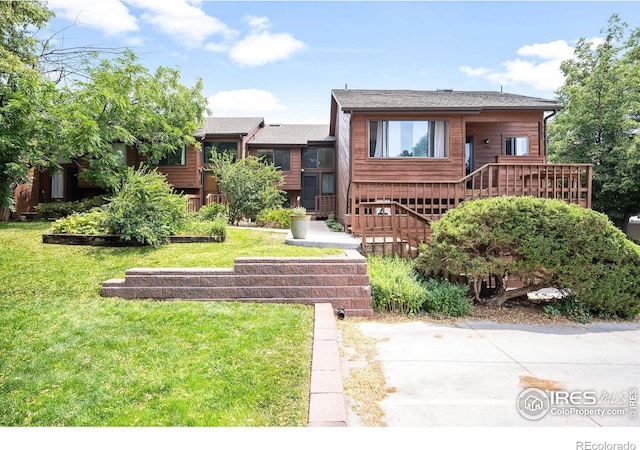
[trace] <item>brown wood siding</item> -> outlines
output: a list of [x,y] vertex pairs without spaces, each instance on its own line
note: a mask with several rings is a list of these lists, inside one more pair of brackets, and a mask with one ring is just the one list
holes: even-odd
[[337,125],[335,130],[336,146],[336,185],[337,219],[342,223],[348,225],[347,215],[350,201],[349,195],[351,171],[351,165],[350,142],[351,133],[350,126],[351,116],[338,109],[336,121]]
[[197,151],[192,147],[188,147],[186,151],[186,164],[183,166],[157,166],[158,172],[165,174],[167,177],[167,181],[177,189],[200,189],[201,185],[200,174],[199,170],[200,166],[200,160],[199,156],[201,152]]
[[[464,159],[464,150],[465,140],[462,115],[415,116],[399,115],[377,115],[355,115],[352,120],[352,148],[353,156],[352,181],[376,181],[383,182],[400,181],[409,182],[451,180],[457,180],[465,176]],[[449,156],[445,158],[372,158],[368,156],[368,128],[369,120],[382,120],[380,119],[425,120],[448,120],[448,146]]]
[[[532,161],[539,161],[539,157],[545,157],[544,142],[541,133],[545,114],[541,111],[486,111],[476,115],[468,115],[464,117],[467,136],[474,136],[474,171],[489,163],[495,163],[499,155],[504,155],[504,145],[503,141],[505,137],[529,136],[529,156]],[[484,139],[489,139],[489,144],[484,143]]]
[[282,190],[291,191],[301,191],[301,164],[302,156],[301,158],[302,147],[295,147],[291,148],[290,159],[290,171],[283,172],[283,176],[285,177],[285,184]]
[[28,178],[29,182],[26,184],[22,184],[17,186],[14,192],[15,208],[16,213],[19,214],[25,212],[31,212],[35,211],[35,207],[39,202],[40,191],[44,191],[44,187],[41,188],[41,180],[45,176],[36,169],[30,168]]
[[[539,127],[537,122],[483,122],[481,123],[467,123],[466,131],[467,135],[474,137],[474,170],[480,169],[483,165],[496,162],[496,157],[505,154],[504,143],[504,138],[511,137],[527,136],[529,139],[529,157],[539,157],[544,155],[541,153],[539,133]],[[489,144],[484,143],[485,139],[489,139]]]
[[301,191],[301,157],[302,147],[293,147],[287,146],[285,147],[269,145],[254,147],[248,149],[248,154],[251,156],[257,157],[258,150],[263,149],[286,149],[290,150],[290,171],[281,171],[284,178],[284,184],[280,189],[287,191]]

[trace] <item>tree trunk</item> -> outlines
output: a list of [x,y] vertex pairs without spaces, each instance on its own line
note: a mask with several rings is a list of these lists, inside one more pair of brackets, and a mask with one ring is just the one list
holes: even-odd
[[486,305],[493,306],[501,306],[507,301],[511,299],[519,297],[527,294],[531,292],[535,291],[552,286],[548,284],[541,284],[539,285],[531,285],[525,286],[521,288],[509,290],[505,290],[483,300]]
[[8,208],[0,207],[0,222],[6,222],[10,220],[11,214],[11,210]]

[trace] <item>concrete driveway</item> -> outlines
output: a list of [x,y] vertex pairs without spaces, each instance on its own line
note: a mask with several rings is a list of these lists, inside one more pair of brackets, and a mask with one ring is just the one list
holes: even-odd
[[[377,359],[381,361],[388,388],[393,388],[381,404],[388,427],[479,426],[508,426],[527,427],[572,426],[639,427],[637,398],[640,382],[640,323],[599,323],[566,326],[550,325],[518,325],[479,321],[464,321],[451,325],[421,321],[398,323],[367,322],[357,323],[361,334],[377,339]],[[358,420],[354,417],[349,426],[357,426]]]

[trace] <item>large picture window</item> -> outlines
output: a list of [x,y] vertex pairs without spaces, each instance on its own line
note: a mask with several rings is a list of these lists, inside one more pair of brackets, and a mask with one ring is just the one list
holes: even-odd
[[371,120],[369,124],[369,156],[377,158],[443,158],[448,157],[448,122],[440,120],[430,121],[384,120]]
[[257,151],[257,157],[263,159],[263,161],[273,164],[277,168],[282,171],[290,171],[290,150],[286,149],[278,149],[274,150],[270,149],[261,149]]
[[527,156],[529,153],[529,141],[528,137],[524,136],[525,137],[509,137],[505,138],[505,155],[516,156]]
[[205,164],[206,163],[210,162],[214,151],[220,154],[226,154],[230,155],[233,161],[237,161],[238,147],[238,142],[207,142],[203,144],[203,152]]

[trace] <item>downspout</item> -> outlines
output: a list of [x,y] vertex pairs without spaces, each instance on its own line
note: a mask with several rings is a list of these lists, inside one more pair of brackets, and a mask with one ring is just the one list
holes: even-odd
[[[348,171],[347,205],[347,209],[345,213],[350,215],[353,212],[351,195],[352,187],[352,172],[353,160],[352,162],[353,154],[352,148],[353,136],[353,129],[352,125],[353,119],[353,110],[349,114],[349,156],[348,160],[349,164]],[[351,216],[351,223],[353,223],[354,218]]]
[[547,149],[548,145],[547,126],[547,121],[553,117],[557,114],[557,110],[554,110],[551,114],[545,117],[543,121],[543,125],[544,145],[544,153],[545,159],[548,155]]

